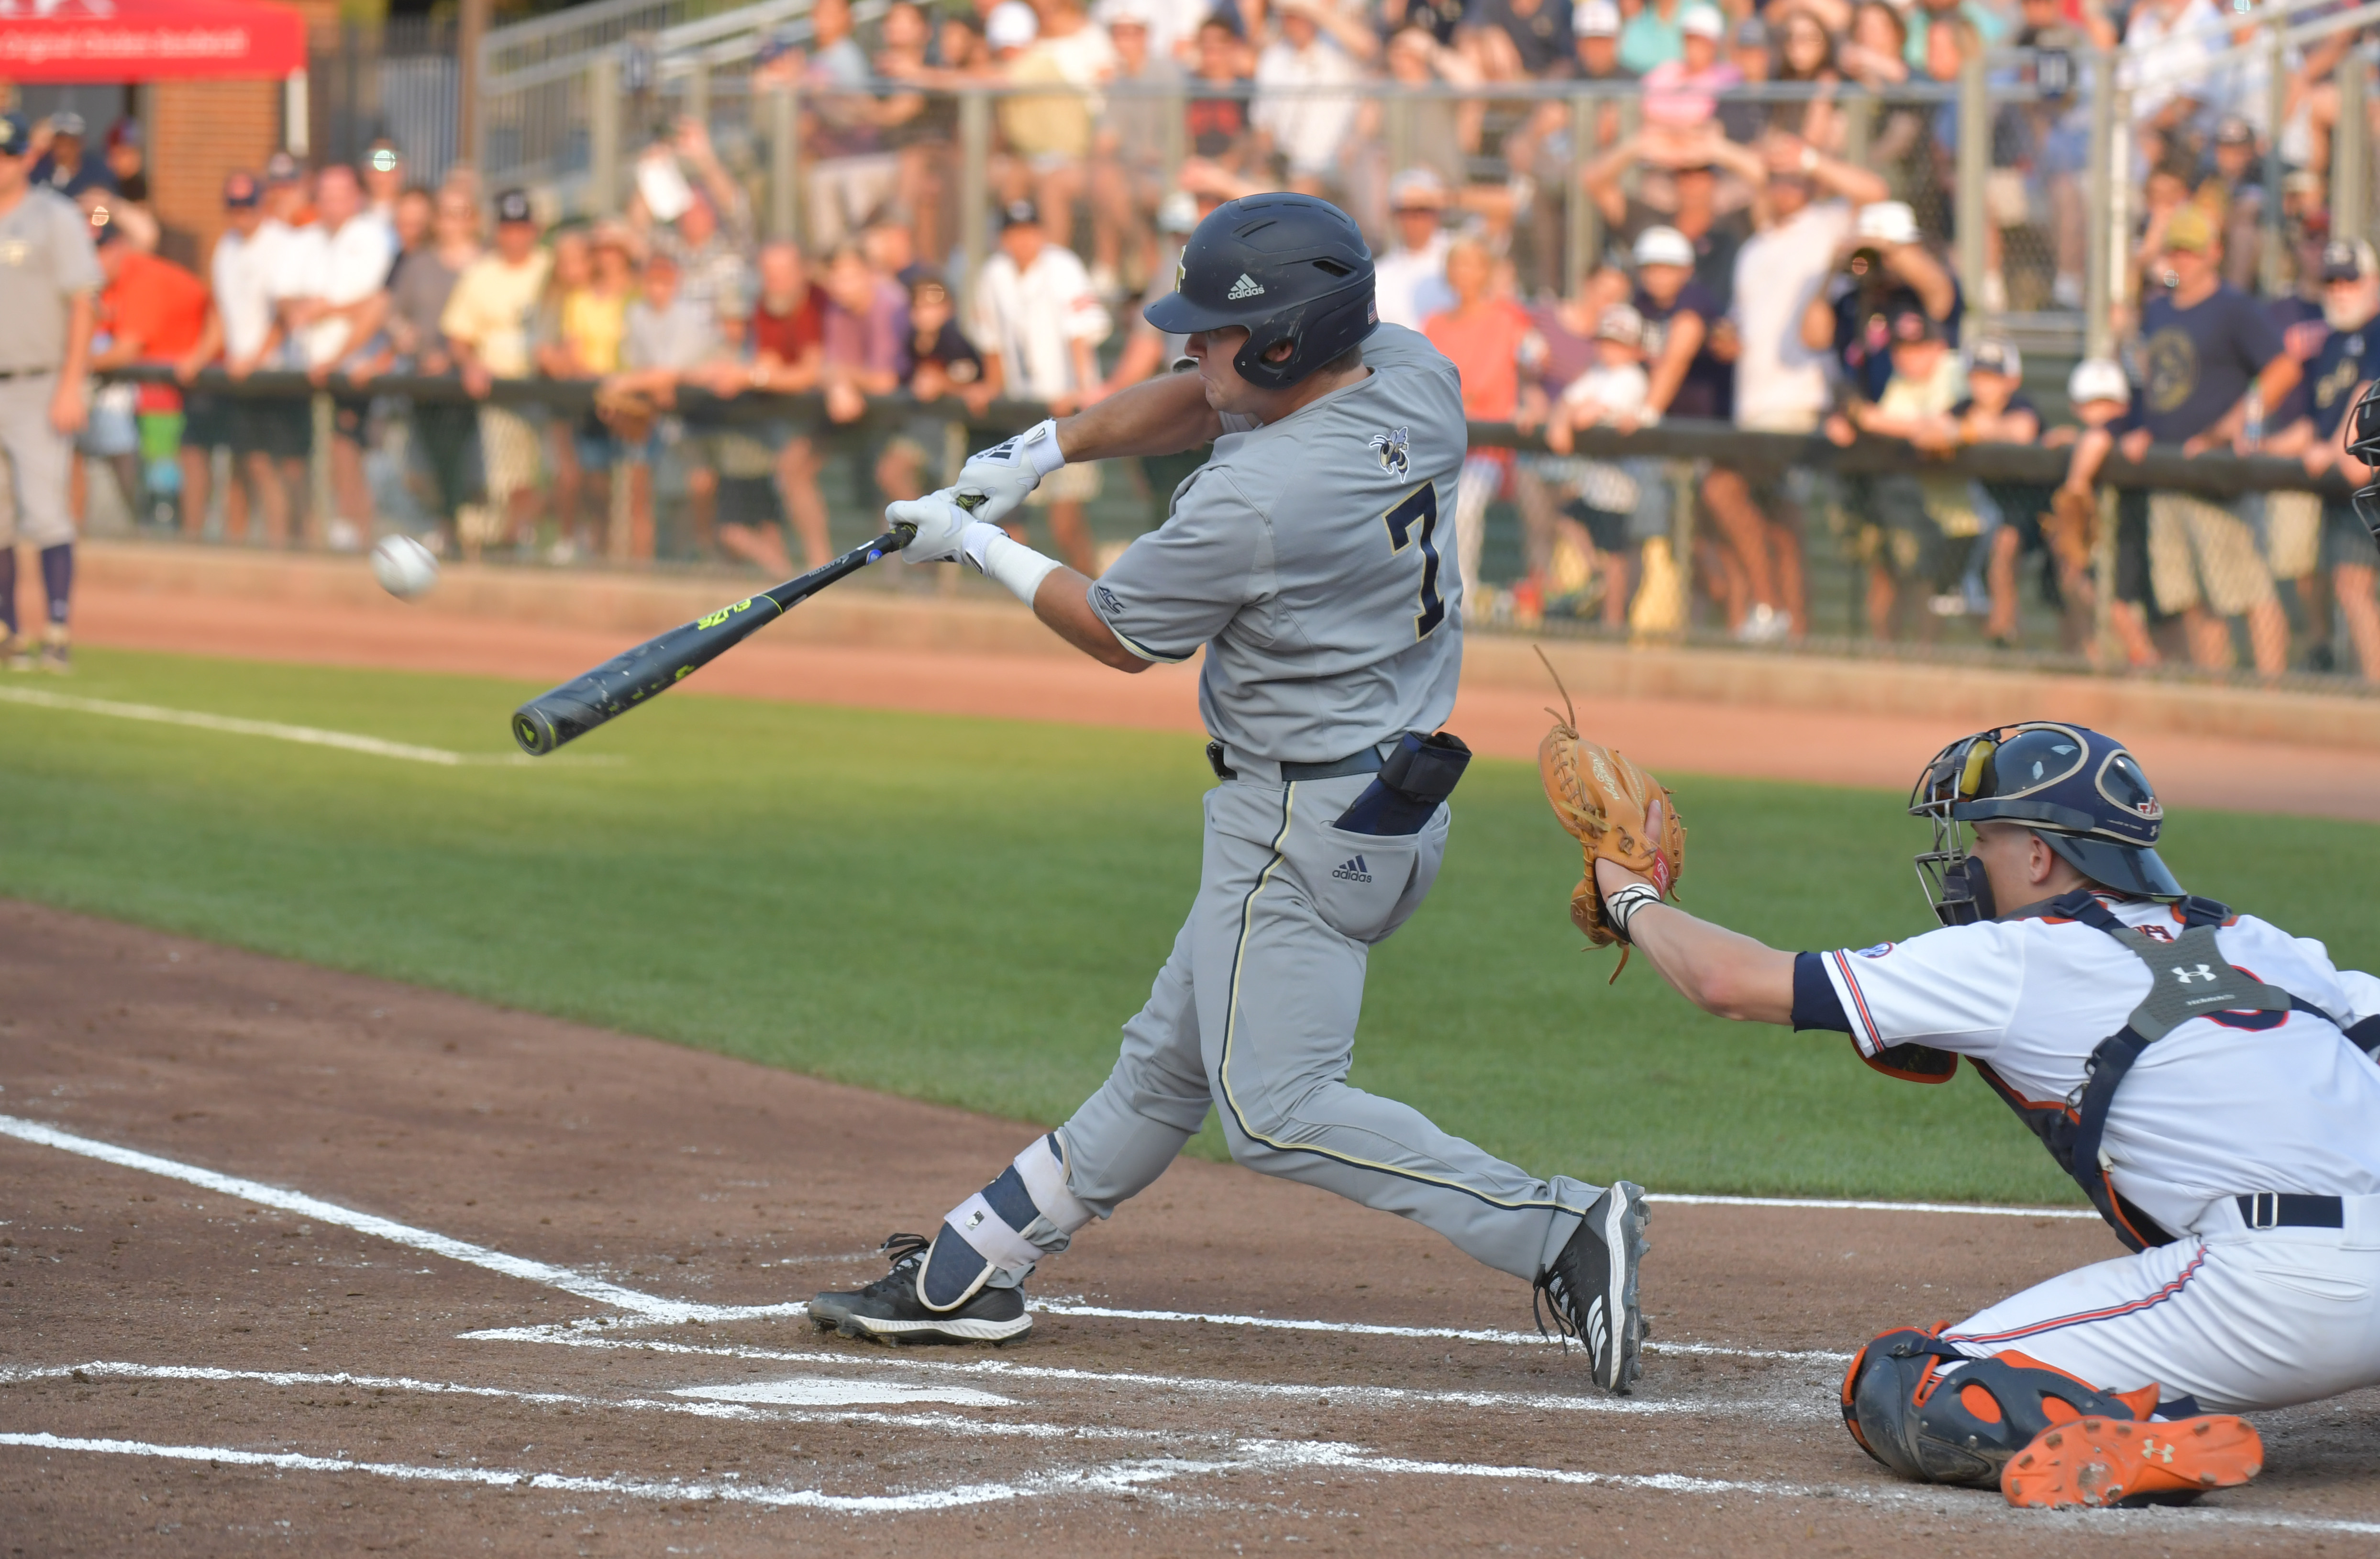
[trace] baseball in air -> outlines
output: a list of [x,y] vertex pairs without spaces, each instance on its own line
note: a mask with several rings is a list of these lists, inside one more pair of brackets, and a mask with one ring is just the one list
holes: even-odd
[[412,601],[428,593],[436,584],[439,571],[436,559],[422,544],[409,536],[393,535],[381,540],[372,550],[370,560],[376,579],[382,588],[400,600]]

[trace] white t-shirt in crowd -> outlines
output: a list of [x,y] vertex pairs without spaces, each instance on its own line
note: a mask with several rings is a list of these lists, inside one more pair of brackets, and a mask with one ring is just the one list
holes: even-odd
[[[275,286],[278,298],[310,298],[339,306],[361,301],[385,287],[389,275],[394,238],[375,213],[366,211],[350,219],[334,234],[320,223],[294,231],[280,258],[281,274]],[[304,366],[318,367],[334,363],[363,343],[353,340],[353,321],[340,316],[309,325],[298,332],[297,349]]]
[[1573,408],[1590,404],[1599,408],[1599,420],[1608,422],[1623,413],[1642,413],[1649,390],[1649,375],[1640,363],[1625,363],[1614,365],[1597,365],[1578,375],[1562,390],[1561,403]]
[[1850,201],[1815,201],[1794,215],[1747,239],[1737,251],[1730,311],[1742,344],[1735,366],[1734,418],[1739,427],[1803,432],[1815,429],[1828,406],[1832,353],[1805,347],[1802,335],[1803,316],[1828,280],[1839,246],[1852,233],[1855,216]]
[[1196,30],[1213,9],[1209,0],[1124,0],[1123,5],[1102,4],[1094,11],[1094,18],[1104,30],[1119,10],[1126,10],[1144,20],[1148,33],[1148,52],[1152,57],[1174,59],[1181,64],[1181,51],[1194,42]]
[[[1332,38],[1318,34],[1305,50],[1296,49],[1284,38],[1269,44],[1260,56],[1255,72],[1256,93],[1250,116],[1255,128],[1269,136],[1274,148],[1285,157],[1292,176],[1318,176],[1334,173],[1355,117],[1364,74]],[[1329,88],[1344,89],[1337,93],[1320,91]]]
[[1451,238],[1441,231],[1418,251],[1399,247],[1376,262],[1376,298],[1380,322],[1419,330],[1430,315],[1451,311],[1457,301],[1445,278],[1446,260]]
[[[257,267],[269,306],[274,309],[290,295],[285,289],[290,271],[289,256],[293,248],[300,243],[303,230],[270,217],[263,220],[247,242],[248,262]],[[301,365],[297,359],[295,342],[285,341],[275,353],[275,361],[263,365],[269,369]]]
[[264,229],[246,238],[227,227],[217,239],[210,263],[211,288],[224,328],[225,359],[237,361],[251,357],[265,341],[273,323],[275,245],[264,242]]
[[[2170,1232],[2192,1229],[2216,1200],[2257,1191],[2358,1196],[2380,1193],[2380,1070],[2329,1021],[2294,1011],[2275,1026],[2228,1026],[2222,1014],[2187,1020],[2147,1047],[2119,1087],[2107,1118],[2104,1149],[2117,1189]],[[2107,934],[2077,921],[2038,918],[1939,929],[1901,943],[1820,955],[1861,1052],[1866,1055],[1912,1041],[1986,1063],[2005,1084],[2028,1101],[2065,1100],[2083,1084],[2089,1055],[2149,993],[2153,978],[2205,978],[2193,969],[2156,969]],[[2380,979],[2334,967],[2324,946],[2243,914],[2216,932],[2223,958],[2351,1026],[2380,1012]],[[2105,898],[2117,919],[2163,942],[2180,934],[2179,917],[2164,903]]]
[[2118,74],[2119,82],[2132,90],[2131,113],[2136,122],[2151,118],[2176,97],[2184,94],[2203,102],[2210,90],[2203,79],[2210,57],[2229,48],[2229,37],[2220,29],[2223,14],[2210,0],[2187,0],[2170,15],[2153,3],[2134,6],[2127,18]]
[[1000,355],[1005,378],[1005,394],[1017,398],[1047,399],[1087,388],[1075,378],[1074,342],[1096,343],[1106,338],[1113,323],[1096,295],[1080,259],[1061,245],[1045,243],[1030,266],[1021,272],[1004,250],[990,255],[978,276],[969,334],[979,350]]

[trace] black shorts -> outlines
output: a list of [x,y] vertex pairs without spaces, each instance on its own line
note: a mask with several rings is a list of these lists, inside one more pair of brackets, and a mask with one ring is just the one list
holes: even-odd
[[2115,598],[2143,606],[2153,618],[2157,616],[2151,582],[2147,543],[2148,521],[2148,494],[2144,489],[2123,489],[2119,493],[2115,568]]
[[2041,527],[2042,515],[2052,505],[2053,490],[2033,484],[1988,482],[1982,484],[1986,496],[1998,507],[2004,525],[2017,533],[2021,542],[2021,554],[2046,551],[2046,542]]
[[1629,528],[1633,516],[1587,505],[1583,500],[1573,499],[1563,505],[1563,513],[1580,523],[1587,530],[1596,550],[1607,554],[1619,554],[1630,546]]
[[718,481],[715,516],[718,524],[766,528],[779,523],[781,517],[779,499],[772,477],[721,477]]
[[184,399],[185,420],[182,443],[185,447],[209,450],[236,447],[237,440],[237,404],[217,396],[186,392]]
[[235,406],[233,447],[242,454],[263,454],[277,459],[304,458],[311,449],[312,427],[310,403],[301,399],[242,398],[231,402]]

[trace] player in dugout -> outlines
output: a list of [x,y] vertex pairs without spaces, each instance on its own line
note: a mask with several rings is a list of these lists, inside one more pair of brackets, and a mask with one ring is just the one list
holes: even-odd
[[1840,1390],[1845,1425],[1865,1451],[1902,1478],[1998,1487],[2018,1506],[2170,1502],[2248,1480],[2262,1469],[2261,1440],[2236,1414],[2318,1400],[2380,1382],[2380,979],[2335,968],[2322,944],[2184,890],[2157,853],[2163,809],[2136,760],[2111,737],[2070,724],[2034,722],[1972,735],[1944,748],[1918,778],[1909,810],[1933,823],[1934,846],[1916,859],[1941,928],[1901,943],[1823,952],[1782,952],[1663,903],[1656,883],[1607,858],[1592,863],[1603,917],[1688,1001],[1722,1017],[1847,1032],[1865,1063],[1897,1078],[1941,1084],[1964,1058],[2036,1134],[2132,1253],[2052,1278],[1953,1324],[1886,1331],[1855,1356]]
[[[1040,1261],[1155,1181],[1215,1110],[1235,1161],[1415,1220],[1485,1264],[1535,1284],[1564,1334],[1582,1338],[1597,1384],[1624,1392],[1638,1375],[1644,1328],[1637,1290],[1646,1214],[1642,1188],[1532,1175],[1441,1129],[1415,1108],[1348,1085],[1369,953],[1417,911],[1438,875],[1466,748],[1439,728],[1453,706],[1461,659],[1463,585],[1438,548],[1467,442],[1457,373],[1424,336],[1377,320],[1372,258],[1352,219],[1313,196],[1266,193],[1220,204],[1190,236],[1172,291],[1146,310],[1158,330],[1184,335],[1197,370],[1158,376],[974,457],[954,486],[886,510],[917,529],[903,555],[914,563],[962,558],[1030,604],[1043,624],[1101,663],[1128,673],[1204,653],[1199,692],[1211,766],[1199,893],[1106,1084],[945,1216],[935,1236],[894,1235],[884,1246],[894,1270],[863,1290],[818,1296],[808,1311],[815,1324],[880,1340],[1012,1341],[1032,1326],[1020,1285]],[[1012,539],[1000,523],[1041,481],[1075,460],[1181,453],[1212,442],[1211,457],[1175,490],[1169,517],[1094,581]]]

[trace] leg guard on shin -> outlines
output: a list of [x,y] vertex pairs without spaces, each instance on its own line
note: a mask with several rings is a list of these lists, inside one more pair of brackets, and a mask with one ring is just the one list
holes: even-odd
[[1901,1477],[1920,1481],[1997,1487],[2006,1463],[2052,1426],[2089,1416],[2123,1420],[2147,1420],[2158,1405],[2155,1385],[2123,1395],[2106,1392],[2015,1352],[1982,1358],[1970,1358],[1938,1335],[1934,1330],[1900,1329],[1886,1333],[1861,1348],[1846,1371],[1840,1402],[1847,1429],[1869,1455]]
[[1090,1221],[1092,1214],[1066,1188],[1062,1143],[1054,1132],[1030,1145],[990,1184],[948,1213],[918,1273],[918,1298],[931,1310],[945,1311],[963,1304],[987,1285],[1013,1287],[1022,1282],[1042,1256],[1064,1251],[1074,1232]]

